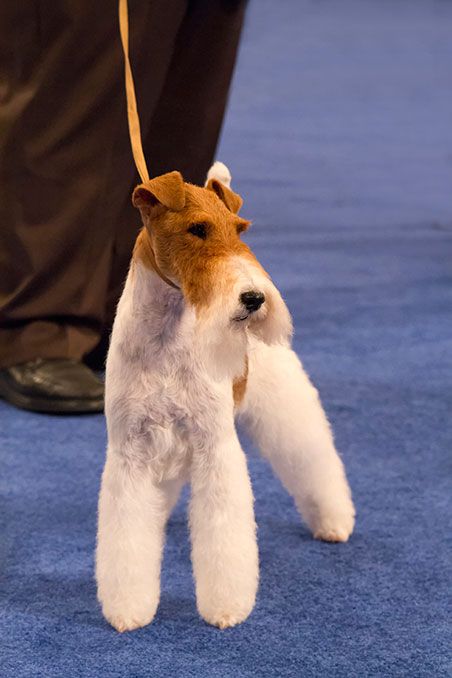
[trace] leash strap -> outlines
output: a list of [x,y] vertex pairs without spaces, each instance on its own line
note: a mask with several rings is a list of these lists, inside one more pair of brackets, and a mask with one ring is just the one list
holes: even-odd
[[[140,125],[137,107],[135,89],[129,56],[129,34],[128,11],[128,4],[127,0],[119,0],[119,23],[121,39],[124,54],[125,80],[129,134],[134,161],[142,182],[149,182],[149,175],[145,160],[142,146]],[[152,248],[150,245],[150,258],[154,269],[161,279],[170,286],[176,289],[181,289],[162,273],[158,265]]]
[[127,111],[129,132],[133,156],[139,174],[143,182],[149,181],[149,175],[145,160],[142,146],[140,124],[137,108],[135,90],[132,72],[129,57],[129,34],[128,11],[128,4],[127,0],[119,0],[119,23],[121,39],[124,55],[126,96],[127,100]]

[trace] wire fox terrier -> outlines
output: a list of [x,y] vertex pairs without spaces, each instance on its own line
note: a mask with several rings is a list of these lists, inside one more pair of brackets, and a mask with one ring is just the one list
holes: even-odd
[[258,585],[258,554],[252,492],[245,456],[236,433],[235,415],[243,422],[293,499],[302,517],[317,539],[346,542],[354,527],[354,509],[346,476],[318,395],[290,346],[292,319],[281,296],[240,235],[250,224],[237,215],[243,200],[230,189],[230,173],[222,163],[214,163],[204,188],[185,183],[178,172],[167,173],[135,188],[133,202],[141,212],[144,226],[137,240],[127,281],[117,310],[107,362],[105,406],[109,444],[100,492],[96,573],[99,597],[105,618],[120,632],[148,625],[156,613],[160,592],[160,572],[166,522],[184,484],[191,482],[190,529],[197,604],[200,615],[209,623],[224,629],[244,621],[253,609]]

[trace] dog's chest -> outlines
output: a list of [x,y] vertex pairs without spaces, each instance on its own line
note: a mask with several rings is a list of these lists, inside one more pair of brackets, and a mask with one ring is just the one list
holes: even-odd
[[119,316],[113,332],[107,364],[106,395],[106,412],[110,445],[120,454],[133,461],[151,466],[159,480],[172,478],[180,475],[189,464],[194,450],[207,449],[212,445],[215,429],[221,422],[222,413],[230,406],[225,400],[228,385],[218,384],[206,374],[195,346],[189,318],[184,318],[176,332],[163,334],[157,331],[155,323],[138,322],[132,313],[124,317]]
[[176,370],[144,371],[133,380],[129,373],[128,388],[124,380],[120,387],[109,384],[107,388],[108,398],[107,414],[110,444],[129,460],[151,466],[159,480],[178,477],[190,463],[193,451],[211,448],[215,427],[218,423],[221,410],[221,398],[202,377],[183,365],[178,365]]

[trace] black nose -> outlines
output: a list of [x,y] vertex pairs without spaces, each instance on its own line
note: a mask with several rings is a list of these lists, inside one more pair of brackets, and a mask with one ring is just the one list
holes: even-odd
[[241,302],[246,308],[250,312],[255,312],[261,307],[265,300],[265,297],[263,293],[254,291],[249,291],[241,294],[240,297]]

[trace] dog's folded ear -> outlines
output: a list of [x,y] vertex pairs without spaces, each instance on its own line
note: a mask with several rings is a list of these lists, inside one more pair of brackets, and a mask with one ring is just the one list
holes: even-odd
[[241,197],[230,189],[217,179],[209,179],[206,184],[206,189],[213,191],[222,201],[230,211],[236,214],[238,213],[243,203],[243,201]]
[[183,209],[185,205],[185,192],[184,183],[181,173],[174,171],[154,178],[136,187],[132,196],[132,202],[135,207],[139,208],[142,213],[149,215],[154,207],[160,206],[170,210],[179,211]]

